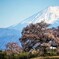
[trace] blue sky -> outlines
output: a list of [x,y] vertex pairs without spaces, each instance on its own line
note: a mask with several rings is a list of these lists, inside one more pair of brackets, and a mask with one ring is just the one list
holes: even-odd
[[17,24],[21,21],[36,13],[50,6],[59,6],[59,0],[0,0],[0,28],[6,27],[10,26],[14,24]]

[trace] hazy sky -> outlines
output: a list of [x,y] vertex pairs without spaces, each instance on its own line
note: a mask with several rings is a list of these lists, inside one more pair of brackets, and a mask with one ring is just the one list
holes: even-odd
[[20,21],[25,19],[34,14],[50,6],[59,6],[59,0],[0,0],[0,28],[3,27],[7,27],[12,25],[15,24],[19,23]]

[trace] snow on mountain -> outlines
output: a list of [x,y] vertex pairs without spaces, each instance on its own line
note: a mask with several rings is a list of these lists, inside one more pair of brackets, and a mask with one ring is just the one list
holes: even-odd
[[59,6],[57,6],[51,7],[53,6],[49,7],[42,12],[44,13],[40,16],[37,16],[36,19],[35,23],[39,22],[43,20],[45,20],[45,22],[51,24],[55,22],[55,21],[59,19]]
[[[13,29],[16,29],[21,31],[24,27],[27,26],[28,24],[30,24],[30,23],[38,23],[42,21],[45,21],[46,23],[48,23],[48,24],[52,24],[53,27],[53,24],[55,25],[56,23],[55,22],[57,22],[58,21],[59,22],[59,6],[51,6],[29,17],[30,17],[22,21],[21,23],[17,24],[16,26],[13,26],[8,28],[13,28]],[[54,23],[55,23],[55,24]],[[58,25],[59,25],[59,24]]]

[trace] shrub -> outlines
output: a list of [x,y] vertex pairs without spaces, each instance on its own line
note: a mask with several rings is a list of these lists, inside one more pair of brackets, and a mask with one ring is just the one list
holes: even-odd
[[27,52],[23,52],[19,54],[18,55],[19,59],[28,59],[29,57],[29,53]]
[[56,50],[52,49],[51,50],[47,52],[47,55],[53,56],[57,55],[57,54]]

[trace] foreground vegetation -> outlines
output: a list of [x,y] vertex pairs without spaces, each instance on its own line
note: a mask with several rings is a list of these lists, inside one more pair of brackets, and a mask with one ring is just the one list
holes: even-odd
[[25,52],[24,51],[18,54],[13,53],[11,54],[7,54],[7,52],[5,51],[0,51],[0,59],[59,59],[59,56],[54,49],[54,51],[49,51],[49,53],[47,52],[46,54],[42,55],[39,54],[41,53],[34,50],[31,52],[33,53]]

